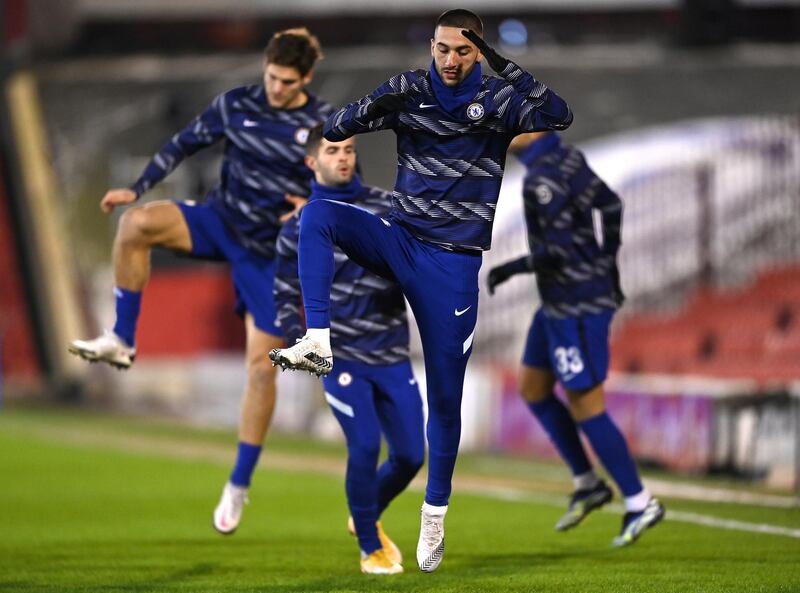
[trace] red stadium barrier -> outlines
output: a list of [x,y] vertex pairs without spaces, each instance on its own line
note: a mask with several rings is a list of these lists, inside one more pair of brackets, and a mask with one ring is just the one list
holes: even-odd
[[13,381],[17,379],[29,380],[38,377],[41,371],[36,350],[32,323],[27,303],[24,285],[20,269],[20,261],[16,250],[14,225],[12,223],[4,180],[0,171],[0,348],[2,364],[1,374],[7,380]]
[[210,351],[242,351],[245,342],[243,323],[234,311],[235,298],[228,267],[213,265],[195,267],[188,269],[155,270],[143,294],[143,300],[137,335],[137,355],[142,358],[161,356],[187,357]]

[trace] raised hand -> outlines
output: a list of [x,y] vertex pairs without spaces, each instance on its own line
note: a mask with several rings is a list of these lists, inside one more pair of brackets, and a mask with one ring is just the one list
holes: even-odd
[[139,196],[133,190],[125,188],[126,189],[113,189],[108,191],[102,199],[100,203],[100,207],[103,212],[107,214],[111,213],[116,206],[125,205],[135,202]]
[[462,30],[460,34],[474,44],[483,55],[489,65],[495,72],[500,73],[507,67],[510,61],[500,55],[477,34],[471,30]]

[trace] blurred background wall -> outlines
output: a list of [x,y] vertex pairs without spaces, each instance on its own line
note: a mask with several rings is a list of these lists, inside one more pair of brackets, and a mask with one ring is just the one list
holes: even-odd
[[[797,487],[800,448],[800,2],[793,0],[552,0],[465,2],[458,4],[482,15],[488,40],[566,98],[576,116],[564,139],[584,148],[591,164],[622,197],[626,206],[620,267],[628,300],[615,325],[610,404],[640,460],[682,471],[720,471]],[[429,41],[435,16],[452,6],[412,0],[390,5],[361,1],[171,0],[7,0],[1,4],[3,38],[0,185],[0,382],[5,396],[42,396],[187,417],[207,423],[235,425],[243,382],[243,331],[232,309],[233,295],[225,267],[156,252],[152,280],[145,293],[136,367],[125,375],[76,364],[65,353],[68,339],[91,334],[112,323],[110,247],[118,216],[103,216],[97,205],[106,188],[130,185],[160,145],[224,89],[260,81],[261,50],[274,30],[305,25],[321,39],[326,55],[317,70],[312,90],[336,106],[362,96],[396,72],[430,65]],[[534,277],[514,279],[493,298],[484,293],[464,401],[464,446],[552,456],[546,437],[521,407],[515,380],[524,335],[537,301]],[[287,374],[282,379],[276,428],[333,437],[338,432],[313,380]],[[482,270],[526,251],[520,194],[523,170],[509,158],[492,248]],[[201,198],[217,177],[220,151],[211,149],[192,157],[144,198]],[[391,188],[396,165],[393,134],[386,132],[359,137],[361,165],[368,183]]]

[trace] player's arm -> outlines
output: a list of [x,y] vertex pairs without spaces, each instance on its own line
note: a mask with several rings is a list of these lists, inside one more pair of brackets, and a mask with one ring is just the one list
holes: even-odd
[[296,230],[296,222],[290,221],[279,234],[276,246],[276,270],[273,291],[278,321],[288,345],[293,345],[305,332],[305,327],[302,315],[302,300],[298,266],[298,238]]
[[490,295],[493,295],[496,287],[505,282],[512,277],[519,274],[526,274],[534,271],[533,256],[529,254],[493,267],[488,274],[487,284]]
[[603,251],[607,254],[615,257],[621,245],[621,238],[623,207],[622,201],[616,193],[603,184],[603,190],[597,193],[593,205],[601,214],[603,234]]
[[226,122],[225,93],[217,96],[207,108],[197,116],[182,130],[173,136],[152,158],[138,179],[130,188],[136,199],[166,177],[170,173],[187,157],[202,149],[215,143],[224,137]]
[[407,74],[399,74],[382,84],[373,92],[359,100],[349,104],[336,111],[327,118],[324,127],[323,134],[326,139],[332,142],[342,141],[356,134],[394,128],[397,123],[400,113],[407,109],[407,105],[416,89],[408,83]]
[[560,96],[515,63],[500,55],[479,36],[470,30],[465,30],[461,33],[478,48],[491,68],[511,85],[513,90],[501,105],[503,116],[509,129],[517,134],[527,132],[551,130],[563,130],[569,127],[573,119],[573,115],[568,105]]
[[617,256],[621,243],[621,238],[623,207],[622,201],[618,195],[604,184],[603,191],[598,192],[593,205],[601,214],[603,237],[603,251],[608,255],[611,262],[610,272],[615,291],[615,299],[621,305],[625,298],[621,285]]

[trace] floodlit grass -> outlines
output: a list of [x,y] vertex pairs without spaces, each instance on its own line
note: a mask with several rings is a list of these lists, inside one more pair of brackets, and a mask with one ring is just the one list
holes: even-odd
[[[574,532],[558,535],[552,528],[561,510],[547,502],[512,502],[455,491],[447,521],[447,552],[440,570],[433,574],[421,574],[413,559],[418,527],[420,492],[402,494],[383,519],[386,527],[406,555],[406,574],[390,577],[367,577],[358,572],[358,548],[345,529],[346,511],[342,477],[326,471],[265,468],[257,473],[241,528],[233,537],[222,537],[211,529],[211,512],[228,473],[234,440],[231,433],[78,412],[18,411],[11,408],[0,416],[0,591],[60,592],[239,591],[424,591],[428,592],[519,591],[577,592],[800,591],[800,539],[717,529],[667,520],[630,549],[614,550],[608,545],[619,527],[620,515],[599,512]],[[800,511],[667,500],[668,507],[722,517],[794,527],[800,526]],[[272,439],[270,450],[298,458],[298,467],[307,468],[309,460],[342,463],[341,446],[308,443],[297,439]],[[482,459],[467,457],[457,473],[480,467]]]

